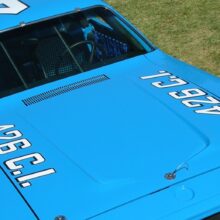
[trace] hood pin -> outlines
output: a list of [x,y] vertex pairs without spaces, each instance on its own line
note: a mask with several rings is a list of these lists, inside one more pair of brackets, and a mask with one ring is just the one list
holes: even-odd
[[165,174],[165,178],[168,180],[174,180],[176,177],[176,172],[171,172],[173,173],[169,173]]
[[184,169],[186,170],[190,169],[189,168],[187,163],[183,163],[181,164],[172,172],[170,172],[164,175],[165,179],[169,180],[173,180],[176,179],[177,173],[178,172]]

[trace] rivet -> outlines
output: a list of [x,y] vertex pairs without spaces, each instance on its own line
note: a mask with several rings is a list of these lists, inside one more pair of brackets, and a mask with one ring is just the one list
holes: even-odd
[[26,23],[24,22],[20,22],[20,27],[25,27],[26,25]]
[[58,216],[54,219],[57,220],[67,220],[65,216]]

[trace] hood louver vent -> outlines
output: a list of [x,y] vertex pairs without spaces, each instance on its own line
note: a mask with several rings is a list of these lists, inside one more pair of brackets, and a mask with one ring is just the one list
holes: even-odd
[[63,95],[61,94],[67,93],[80,88],[95,84],[109,79],[106,75],[101,75],[99,76],[93,77],[88,79],[73,83],[65,86],[59,87],[55,89],[30,97],[26,99],[22,100],[25,105],[28,106],[38,103],[56,96]]

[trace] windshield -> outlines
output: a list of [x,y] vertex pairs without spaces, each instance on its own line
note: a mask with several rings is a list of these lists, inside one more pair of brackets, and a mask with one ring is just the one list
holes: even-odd
[[96,8],[89,10],[75,13],[39,23],[30,25],[7,32],[0,35],[0,96],[2,97],[55,80],[80,73],[109,64],[142,54],[147,52],[141,44],[141,40],[123,24],[121,20],[108,10],[103,8]]

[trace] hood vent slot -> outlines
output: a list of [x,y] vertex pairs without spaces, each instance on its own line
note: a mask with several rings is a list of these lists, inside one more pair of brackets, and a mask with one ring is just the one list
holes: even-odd
[[21,101],[27,106],[29,106],[43,101],[63,94],[66,93],[70,92],[74,90],[101,82],[110,79],[105,75],[101,75],[73,83],[65,86],[59,87],[55,89],[33,96],[23,100]]

